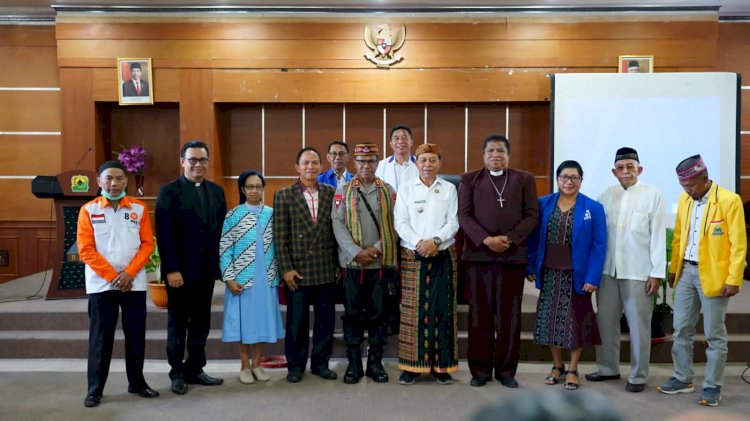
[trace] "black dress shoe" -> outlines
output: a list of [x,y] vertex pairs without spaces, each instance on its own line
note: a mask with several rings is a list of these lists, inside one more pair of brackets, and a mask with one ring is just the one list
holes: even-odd
[[317,375],[322,378],[328,380],[333,380],[337,379],[337,374],[333,371],[326,367],[321,368],[316,370],[312,370],[313,374]]
[[186,394],[188,390],[188,386],[182,378],[175,378],[177,379],[172,379],[171,386],[171,391],[176,394],[181,395],[182,395]]
[[155,398],[159,396],[159,392],[154,390],[147,385],[144,387],[139,389],[128,386],[128,392],[132,394],[137,394],[142,397],[147,398]]
[[300,372],[295,371],[291,371],[287,374],[286,378],[288,382],[293,383],[297,383],[301,381],[302,379],[302,373]]
[[518,388],[519,384],[515,378],[511,377],[501,377],[497,379],[499,380],[499,382],[504,386],[510,388]]
[[206,386],[215,386],[223,384],[224,380],[220,378],[214,378],[210,376],[203,371],[194,377],[190,377],[186,378],[186,383],[191,384],[198,384]]
[[94,407],[98,406],[101,402],[101,396],[93,396],[89,395],[88,397],[87,395],[84,401],[84,406],[87,407]]
[[473,377],[471,380],[470,385],[474,387],[481,387],[486,385],[486,384],[490,379],[486,377],[480,377],[482,376],[478,377]]
[[629,382],[627,382],[625,388],[626,392],[637,393],[642,392],[645,388],[645,384],[633,384]]
[[609,380],[618,380],[622,377],[619,373],[614,375],[602,375],[597,372],[593,372],[595,373],[590,373],[585,375],[585,379],[588,381],[597,382]]

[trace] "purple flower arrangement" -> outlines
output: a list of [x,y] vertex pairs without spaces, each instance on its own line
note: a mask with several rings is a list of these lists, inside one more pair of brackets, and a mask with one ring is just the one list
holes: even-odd
[[140,146],[134,146],[129,148],[124,148],[121,152],[117,153],[117,158],[125,167],[130,174],[141,175],[146,167],[146,152],[144,148]]

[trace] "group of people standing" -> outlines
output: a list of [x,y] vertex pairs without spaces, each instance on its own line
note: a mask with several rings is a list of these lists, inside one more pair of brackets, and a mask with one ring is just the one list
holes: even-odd
[[[633,393],[644,390],[648,374],[651,304],[666,269],[664,205],[658,190],[637,180],[643,169],[635,149],[618,149],[612,171],[619,182],[594,200],[580,193],[584,169],[575,161],[564,161],[556,170],[558,192],[538,198],[533,174],[509,167],[510,141],[496,134],[483,140],[483,168],[462,175],[458,188],[438,175],[444,158],[437,144],[422,143],[412,152],[412,135],[409,127],[400,124],[389,131],[393,155],[380,161],[377,144],[356,144],[352,151],[356,173],[348,173],[349,144],[332,141],[326,155],[332,169],[322,173],[322,155],[310,146],[299,150],[294,164],[299,180],[275,192],[273,209],[262,203],[265,178],[255,170],[242,173],[238,180],[240,204],[227,212],[223,189],[204,178],[209,159],[208,146],[197,141],[183,145],[180,160],[185,175],[161,188],[156,205],[157,236],[169,298],[167,350],[173,393],[186,394],[188,384],[217,385],[224,382],[203,372],[214,280],[226,282],[222,340],[239,343],[242,384],[270,379],[259,365],[263,345],[284,338],[288,383],[302,382],[309,354],[311,373],[331,381],[339,377],[328,365],[332,353],[337,285],[343,285],[344,334],[348,363],[342,382],[353,385],[366,375],[376,382],[390,381],[381,359],[389,331],[398,332],[400,385],[414,384],[422,374],[431,374],[439,384],[450,384],[458,365],[456,302],[458,258],[464,261],[469,305],[468,362],[474,388],[495,379],[508,388],[520,387],[515,377],[520,357],[521,305],[525,280],[534,281],[540,291],[533,341],[551,348],[553,367],[544,382],[575,390],[580,386],[578,363],[583,346],[597,345],[597,372],[585,375],[588,381],[619,380],[619,320],[624,312],[630,326],[632,368],[625,390]],[[676,289],[674,358],[675,374],[657,390],[668,394],[692,392],[692,341],[701,307],[709,346],[707,371],[700,403],[718,406],[727,351],[724,318],[728,298],[739,291],[746,251],[743,209],[739,197],[712,182],[699,155],[681,161],[676,173],[685,191],[679,202],[669,280]],[[142,372],[145,323],[145,261],[154,247],[144,203],[124,196],[127,174],[115,160],[101,166],[99,180],[103,196],[85,205],[79,219],[79,248],[86,267],[91,325],[87,406],[98,406],[107,375],[119,305],[124,311],[129,390],[147,398],[159,395],[145,383]],[[286,326],[282,326],[276,288],[283,287],[287,301]],[[312,351],[309,344],[310,305],[313,309]],[[456,250],[456,232],[463,230],[462,250]],[[571,350],[567,368],[563,362],[562,349]],[[365,366],[362,355],[366,331],[368,343]],[[595,292],[599,311],[594,313],[591,294]]]

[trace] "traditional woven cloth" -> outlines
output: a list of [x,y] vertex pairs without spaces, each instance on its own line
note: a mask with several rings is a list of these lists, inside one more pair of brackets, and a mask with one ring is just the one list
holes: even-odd
[[[569,270],[560,270],[547,267],[543,267],[542,272],[543,280],[537,307],[537,319],[534,334],[534,343],[568,349],[575,349],[588,345],[600,345],[601,341],[590,295],[581,295],[574,292],[573,279],[573,272]],[[564,213],[557,206],[550,218],[547,230],[547,244],[562,244],[569,247],[572,240],[574,207]]]
[[432,371],[439,373],[450,373],[458,370],[458,356],[456,306],[456,256],[453,246],[432,258],[424,259],[416,255],[415,251],[402,248],[400,269],[402,288],[401,317],[399,341],[399,369],[417,373],[428,373]]
[[[395,268],[397,264],[397,239],[394,227],[392,202],[389,190],[385,183],[376,177],[374,183],[378,193],[380,205],[380,239],[382,251],[382,266],[389,267]],[[357,193],[361,185],[361,181],[356,177],[346,185],[344,193],[344,199],[346,202],[345,225],[351,234],[354,241],[357,245],[364,248],[362,237],[362,232],[359,217],[360,219],[360,198]],[[355,267],[360,265],[352,260],[350,265]],[[366,217],[370,216],[365,213]]]

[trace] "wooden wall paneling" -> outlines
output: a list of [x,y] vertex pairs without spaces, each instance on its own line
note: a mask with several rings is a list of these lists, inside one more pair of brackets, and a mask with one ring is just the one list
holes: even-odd
[[[114,104],[109,108],[103,111],[111,114],[111,121],[109,141],[112,154],[106,159],[117,159],[117,151],[134,146],[143,146],[147,152],[147,166],[144,174],[145,180],[144,187],[146,196],[156,196],[161,186],[181,175],[179,164],[180,130],[179,110],[176,104],[160,104],[153,106],[133,106],[121,107]],[[129,194],[135,194],[135,176],[129,176]]]
[[413,104],[397,104],[386,104],[385,130],[386,144],[386,156],[390,156],[393,152],[390,146],[390,131],[392,127],[399,124],[403,124],[407,126],[411,129],[413,140],[412,153],[419,143],[425,143],[424,131],[425,125],[425,118],[424,116],[425,104],[421,103]]
[[[0,207],[0,222],[5,221],[47,221],[54,220],[54,209],[52,206],[52,199],[40,199],[35,197],[31,192],[31,179],[0,179],[0,190],[3,195],[3,201]],[[57,175],[55,174],[46,174],[49,175]]]
[[[119,57],[149,57],[163,59],[194,60],[201,60],[211,59],[215,41],[209,40],[123,40],[98,39],[87,39],[83,40],[57,40],[58,58],[67,59],[109,59]],[[74,64],[69,61],[66,65]]]
[[20,257],[19,254],[20,249],[19,246],[19,237],[14,235],[9,236],[5,235],[0,235],[0,250],[8,250],[8,266],[0,266],[0,276],[18,276],[19,264]]
[[[506,130],[506,103],[487,103],[481,104],[475,103],[468,104],[469,109],[468,116],[468,138],[467,159],[468,165],[467,172],[480,168],[484,166],[482,145],[485,138],[493,134],[507,135]],[[513,160],[513,156],[511,156],[510,166],[515,166]]]
[[264,202],[270,206],[273,206],[273,201],[275,193],[279,190],[289,185],[297,182],[298,177],[287,177],[283,178],[266,178],[266,187],[264,193]]
[[548,175],[550,163],[550,108],[549,103],[510,103],[508,137],[511,143],[511,161],[513,167],[528,171],[539,176]]
[[460,174],[465,172],[465,164],[464,160],[465,154],[465,104],[427,104],[427,138],[428,142],[438,144],[441,149],[442,163],[440,172],[444,174]]
[[3,111],[0,115],[0,131],[52,131],[56,132],[61,130],[60,119],[60,92],[56,91],[0,91],[0,101],[3,105]]
[[262,173],[262,106],[255,104],[216,104],[217,110],[217,123],[222,154],[221,158],[225,176],[238,176],[241,172],[253,169]]
[[3,70],[0,74],[0,86],[7,87],[59,87],[59,76],[57,66],[57,55],[55,46],[44,47],[40,46],[0,46],[0,63],[3,63]]
[[750,22],[722,22],[717,26],[719,27],[717,44],[716,71],[722,71],[737,72],[743,74],[743,85],[750,85],[750,43],[747,42],[750,37]]
[[[95,103],[93,95],[93,71],[89,69],[70,69],[62,68],[60,72],[60,82],[62,102],[62,152],[61,171],[73,170],[77,164],[79,169],[96,170],[96,163],[104,161],[104,152],[101,144],[95,140]],[[82,158],[91,147],[91,152]]]
[[[320,152],[322,161],[322,171],[330,169],[330,164],[327,160],[327,146],[331,141],[338,140],[343,140],[343,108],[342,104],[305,104],[305,146],[309,147],[313,147]],[[354,167],[351,161],[354,155],[350,155],[349,169],[353,171]]]
[[[179,102],[180,98],[180,69],[171,69],[155,68],[153,72],[153,80],[154,102]],[[113,59],[108,59],[105,68],[96,68],[93,70],[94,82],[94,96],[96,101],[117,102],[120,85],[117,80],[116,61]]]
[[[224,191],[228,209],[231,209],[239,204],[239,192],[237,186],[237,179],[229,178],[232,176],[226,176],[216,182],[222,187]],[[265,198],[264,201],[265,204]]]
[[743,202],[743,203],[749,201],[750,199],[750,179],[741,179],[740,182],[740,191],[739,193]]
[[750,176],[750,135],[741,135],[740,138],[740,158],[739,156],[740,164],[740,176]]
[[542,196],[547,194],[552,193],[550,179],[548,175],[543,177],[536,177],[535,180],[536,188],[538,196]]
[[384,104],[346,104],[346,141],[351,148],[358,143],[376,143],[380,149],[380,158],[385,157],[386,151],[383,147],[384,132],[383,121],[383,116]]
[[[490,102],[501,101],[534,101],[547,100],[549,96],[549,82],[547,75],[552,69],[526,69],[522,71],[511,71],[507,69],[483,69],[478,73],[457,69],[394,70],[389,71],[371,69],[354,71],[329,70],[284,72],[276,71],[256,71],[214,70],[214,102],[275,102],[306,103],[315,102],[338,103]],[[575,71],[588,71],[587,67]]]
[[[646,51],[658,57],[657,66],[713,66],[716,54],[716,39],[643,39],[499,40],[412,40],[406,42],[399,53],[406,59],[394,67],[400,69],[506,67],[596,67],[616,65],[618,54]],[[63,59],[66,66],[99,65],[100,61],[90,62],[89,59],[105,59],[119,57],[153,57],[155,67],[163,65],[162,60],[168,60],[183,67],[191,67],[190,63],[194,61],[201,67],[235,67],[231,62],[239,60],[243,67],[259,69],[276,68],[295,68],[306,69],[336,67],[370,69],[374,66],[361,56],[369,50],[360,39],[316,40],[276,40],[61,40],[58,45],[58,56]]]
[[206,174],[206,178],[215,181],[220,179],[223,175],[223,171],[221,159],[216,157],[222,157],[216,129],[213,96],[213,75],[211,70],[205,69],[181,69],[180,74],[180,103],[179,108],[180,130],[180,146],[192,140],[201,140],[209,147],[210,161]]
[[[703,66],[710,67],[715,64],[716,48],[716,40],[672,39],[668,40],[581,40],[559,41],[558,53],[560,58],[554,62],[554,66],[586,66],[590,67],[603,66],[616,66],[618,55],[631,54],[647,54],[655,56],[655,67],[668,66],[691,66],[696,67]],[[637,53],[643,50],[647,53]]]
[[270,104],[265,106],[265,148],[266,176],[289,176],[296,177],[297,173],[294,168],[296,155],[302,147],[302,108],[300,104]]
[[719,24],[714,15],[704,18],[685,20],[672,20],[660,18],[655,20],[623,21],[621,15],[611,20],[604,17],[598,16],[595,21],[586,21],[567,18],[560,18],[554,19],[548,18],[508,17],[506,39],[519,39],[523,40],[542,39],[570,39],[575,40],[598,39],[607,39],[611,40],[632,39],[660,40],[667,39],[711,39],[716,38]]
[[372,26],[382,23],[394,25],[405,24],[407,29],[407,40],[506,39],[661,39],[684,38],[709,38],[716,32],[717,20],[715,13],[699,16],[680,16],[651,18],[642,16],[629,18],[621,16],[610,18],[599,16],[593,18],[505,17],[473,18],[469,21],[427,21],[407,17],[389,18],[387,23],[380,19],[352,19],[345,21],[336,20],[295,18],[291,19],[248,18],[241,21],[161,22],[157,23],[139,22],[65,22],[59,18],[56,27],[58,40],[87,39],[148,40],[189,39],[210,40],[214,39],[233,40],[317,39],[322,40],[361,39],[365,23]]
[[61,135],[46,135],[42,136],[20,135],[0,135],[0,143],[4,148],[5,162],[0,170],[2,175],[16,175],[20,176],[41,175],[56,175],[61,172],[61,164],[60,160],[61,150]]
[[39,25],[4,25],[0,27],[0,45],[34,47],[56,47],[55,26]]
[[38,272],[50,267],[51,260],[45,261],[49,248],[41,249],[39,245],[50,241],[54,242],[54,222],[44,222],[32,221],[28,222],[16,221],[0,221],[0,249],[9,250],[9,266],[0,266],[0,284],[11,280]]
[[[740,128],[741,131],[750,131],[750,90],[745,89],[741,91],[741,105]],[[747,79],[742,82],[745,86],[750,86],[750,72]]]
[[[91,39],[165,40],[174,39],[266,40],[287,39],[306,40],[310,39],[325,40],[337,40],[341,39],[362,40],[365,23],[374,26],[383,22],[370,19],[362,19],[358,22],[319,19],[277,20],[266,18],[256,19],[251,18],[241,23],[221,22],[113,23],[57,23],[57,36],[58,40]],[[407,18],[389,19],[391,25],[405,24],[407,29],[407,40],[458,39],[506,39],[506,18],[479,19],[468,22],[421,22]]]

